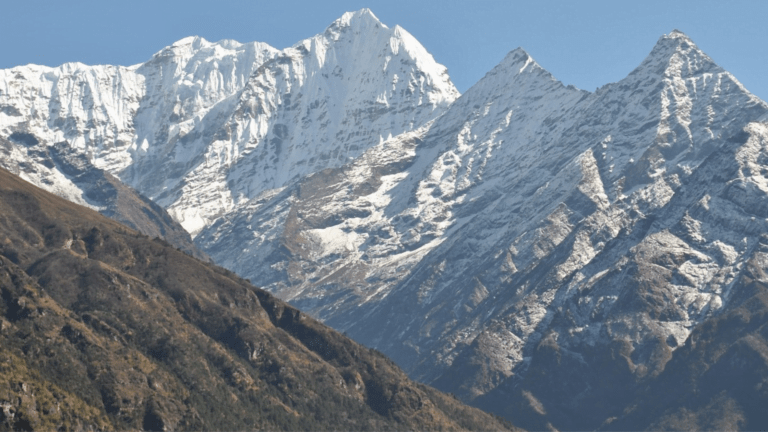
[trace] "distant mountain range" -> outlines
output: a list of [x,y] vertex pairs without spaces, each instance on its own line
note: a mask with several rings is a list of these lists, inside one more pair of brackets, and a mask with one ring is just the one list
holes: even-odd
[[[323,33],[280,51],[265,45],[187,38],[161,51],[146,63],[130,67],[64,65],[58,68],[26,66],[0,71],[0,164],[45,189],[109,214],[109,202],[94,179],[118,178],[159,205],[193,236],[196,247],[183,246],[189,253],[203,254],[364,344],[381,350],[414,377],[531,429],[758,428],[768,425],[761,408],[768,400],[768,362],[764,250],[768,221],[768,105],[753,95],[678,30],[661,37],[644,61],[624,79],[590,92],[561,84],[519,47],[463,95],[459,95],[442,66],[404,29],[387,27],[367,9],[343,15]],[[146,220],[133,226],[162,236],[179,228],[158,228]],[[110,214],[130,223],[126,205]]]

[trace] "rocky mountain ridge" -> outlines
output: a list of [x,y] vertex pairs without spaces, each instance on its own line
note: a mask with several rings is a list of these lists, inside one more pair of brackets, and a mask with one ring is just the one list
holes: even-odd
[[[768,108],[678,30],[662,37],[641,64],[624,79],[591,93],[561,84],[522,49],[515,50],[460,98],[444,70],[404,29],[388,29],[367,10],[345,14],[321,34],[280,52],[264,46],[186,39],[159,53],[149,62],[111,75],[144,72],[153,85],[119,85],[123,107],[99,112],[133,113],[96,138],[87,121],[50,121],[33,90],[8,71],[1,87],[0,133],[38,135],[42,118],[56,134],[75,123],[68,145],[154,199],[195,236],[195,243],[218,263],[259,284],[361,342],[390,354],[411,376],[536,428],[597,428],[632,416],[627,407],[643,388],[660,388],[657,380],[678,351],[713,359],[689,346],[691,335],[739,309],[747,266],[755,269],[749,279],[758,280],[765,190],[763,155]],[[45,183],[32,153],[13,147],[24,156],[3,160],[32,180]],[[77,201],[81,190],[57,178],[48,182]],[[754,423],[754,413],[732,418],[731,427]],[[630,390],[618,395],[603,371]]]
[[[280,51],[261,43],[242,44],[228,40],[212,43],[198,37],[186,38],[157,53],[146,63],[129,67],[66,64],[56,69],[31,65],[0,71],[0,134],[27,133],[46,147],[63,141],[97,168],[106,170],[161,205],[193,235],[230,210],[312,172],[341,165],[383,139],[414,129],[438,116],[458,95],[445,70],[405,29],[385,27],[368,9],[343,15],[323,33]],[[16,172],[23,163],[22,176],[77,203],[88,204],[80,190],[63,173],[29,161],[30,155],[22,153],[3,161],[5,167]]]
[[[342,168],[322,171],[211,226],[197,237],[198,244],[228,268],[261,280],[268,289],[363,342],[388,353],[413,376],[482,406],[519,419],[537,415],[533,406],[560,413],[549,419],[556,428],[596,428],[607,418],[621,416],[625,401],[601,383],[600,367],[620,371],[628,386],[641,386],[660,373],[671,356],[700,324],[728,311],[733,286],[753,254],[764,222],[754,212],[763,191],[758,171],[768,105],[751,94],[677,30],[662,37],[647,58],[627,78],[591,93],[561,85],[523,50],[515,50],[431,124],[378,145]],[[529,371],[545,372],[536,353],[544,346],[554,346],[574,360],[559,381],[547,380],[550,390],[537,383]],[[731,175],[714,175],[711,166],[743,166]],[[567,377],[575,371],[589,377],[577,385]],[[590,404],[610,400],[618,401],[595,410]],[[614,357],[616,343],[624,347],[623,357]],[[538,429],[547,423],[521,423]]]

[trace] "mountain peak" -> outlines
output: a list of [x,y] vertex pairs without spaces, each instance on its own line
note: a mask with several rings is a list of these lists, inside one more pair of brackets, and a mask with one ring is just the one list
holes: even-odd
[[529,53],[522,47],[518,47],[508,53],[502,63],[509,61],[513,61],[512,62],[520,60],[527,61],[527,59],[533,60]]
[[493,70],[503,69],[515,75],[526,72],[531,73],[543,74],[552,79],[555,79],[547,70],[540,66],[528,52],[520,46],[508,53],[505,57]]
[[[557,87],[563,85],[552,74],[538,64],[524,48],[518,47],[510,52],[491,70],[479,81],[466,91],[463,98],[464,102],[478,98],[486,98],[493,94],[499,94],[509,91],[502,89],[519,88],[525,88],[529,89],[533,87],[544,88],[555,82]],[[512,93],[521,94],[517,91],[508,90]]]
[[177,41],[166,47],[154,54],[155,57],[159,56],[162,57],[170,55],[170,56],[187,55],[210,46],[214,44],[200,36],[188,36]]
[[676,29],[668,34],[662,36],[645,59],[630,75],[640,72],[669,77],[674,76],[682,77],[691,76],[706,72],[718,72],[723,71],[712,59],[699,49],[697,45],[684,33]]
[[317,35],[311,38],[306,39],[297,43],[294,47],[303,46],[307,48],[311,41],[319,38],[323,38],[329,41],[333,41],[338,40],[346,35],[347,37],[362,34],[376,34],[382,29],[390,29],[385,25],[367,8],[362,9],[354,12],[347,12],[330,24],[323,33]]
[[664,35],[659,39],[672,39],[681,40],[685,41],[689,43],[692,43],[692,41],[689,36],[688,36],[683,32],[682,31],[677,29],[673,29],[669,34]]
[[357,11],[345,13],[330,26],[330,28],[336,28],[353,27],[358,28],[378,25],[387,28],[373,13],[370,9],[364,8]]
[[191,45],[196,48],[202,45],[210,43],[207,40],[199,36],[189,36],[177,41],[170,46],[170,48],[181,47]]
[[668,34],[662,35],[657,42],[654,50],[665,47],[674,47],[676,48],[681,47],[684,49],[691,47],[695,49],[698,49],[693,41],[686,34],[679,30],[675,29]]

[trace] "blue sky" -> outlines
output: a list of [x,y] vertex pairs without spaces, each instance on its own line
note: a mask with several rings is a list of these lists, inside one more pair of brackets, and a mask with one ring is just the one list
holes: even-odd
[[687,34],[720,65],[731,72],[753,93],[768,101],[768,24],[768,0],[635,1],[603,0],[562,1],[547,0],[509,1],[482,0],[468,1],[335,0],[315,1],[281,0],[186,0],[116,0],[22,1],[0,0],[0,69],[30,63],[55,66],[68,61],[78,61],[89,64],[133,64],[145,61],[155,52],[183,37],[197,35],[214,41],[226,38],[241,41],[262,41],[280,49],[322,31],[344,12],[368,7],[389,27],[399,24],[415,36],[448,69],[453,81],[462,92],[476,82],[512,49],[522,46],[545,68],[562,81],[590,91],[604,84],[620,80],[642,61],[661,35],[677,28]]

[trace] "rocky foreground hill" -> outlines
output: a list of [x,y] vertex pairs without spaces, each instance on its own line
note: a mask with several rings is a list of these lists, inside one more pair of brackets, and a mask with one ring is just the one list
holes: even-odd
[[198,260],[159,240],[146,237],[95,212],[41,190],[6,171],[0,170],[0,429],[7,430],[331,430],[421,430],[444,429],[505,430],[512,426],[427,386],[410,381],[401,370],[379,352],[361,346],[228,271]]

